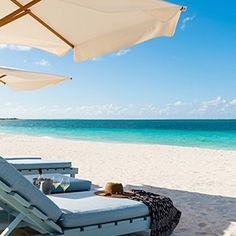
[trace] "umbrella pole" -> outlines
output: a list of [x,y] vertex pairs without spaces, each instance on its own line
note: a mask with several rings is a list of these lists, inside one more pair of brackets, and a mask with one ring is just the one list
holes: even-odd
[[1,79],[2,78],[6,76],[5,74],[0,76],[0,82],[1,84],[2,82],[5,86],[6,84],[7,83],[2,80]]
[[[32,1],[25,5],[20,5],[22,6],[18,9],[9,14],[1,19],[0,20],[0,27],[1,27],[21,17],[28,13],[28,9],[29,8],[41,1],[42,0],[32,0]],[[27,13],[23,13],[26,12],[27,12]]]
[[[51,32],[63,41],[72,48],[74,48],[74,45],[68,40],[60,34],[50,26],[41,19],[31,11],[32,10],[26,9],[28,10],[28,14],[41,24]],[[17,5],[17,6],[21,8],[22,7],[24,6],[16,0],[11,0],[11,2],[12,2]]]

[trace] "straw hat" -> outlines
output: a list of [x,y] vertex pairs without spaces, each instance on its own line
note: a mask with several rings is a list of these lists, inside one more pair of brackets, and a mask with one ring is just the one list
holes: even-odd
[[123,185],[120,183],[107,182],[105,186],[103,191],[98,191],[94,193],[97,195],[106,197],[121,198],[126,198],[134,194],[131,192],[124,192]]

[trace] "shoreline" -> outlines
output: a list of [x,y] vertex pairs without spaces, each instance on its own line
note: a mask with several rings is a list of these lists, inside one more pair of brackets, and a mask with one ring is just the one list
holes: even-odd
[[174,146],[124,143],[110,143],[73,140],[10,134],[0,134],[0,155],[5,156],[18,155],[27,156],[40,156],[45,159],[71,161],[75,167],[79,167],[79,173],[77,177],[90,180],[97,186],[104,186],[105,182],[122,182],[126,189],[141,189],[170,197],[176,207],[182,211],[181,221],[175,231],[174,236],[204,235],[231,236],[236,235],[236,174],[235,170],[236,162],[236,151],[231,151],[207,149]]
[[154,143],[136,142],[124,142],[120,141],[98,140],[84,140],[75,138],[71,138],[56,136],[41,135],[33,134],[23,134],[12,132],[1,132],[0,130],[0,136],[3,135],[11,135],[31,137],[43,138],[48,139],[65,140],[81,142],[89,142],[98,143],[117,144],[125,144],[130,145],[128,144],[141,145],[160,146],[182,148],[194,148],[207,150],[230,151],[236,152],[236,149],[232,148],[224,148],[208,147],[190,146],[177,145],[165,144]]

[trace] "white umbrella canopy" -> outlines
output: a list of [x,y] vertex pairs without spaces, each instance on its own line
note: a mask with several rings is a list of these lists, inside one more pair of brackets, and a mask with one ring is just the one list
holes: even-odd
[[4,67],[0,67],[0,85],[6,85],[15,90],[21,91],[38,89],[51,85],[55,85],[65,80],[68,80],[72,78],[61,76],[50,74],[27,71],[13,68]]
[[123,49],[156,37],[173,35],[182,10],[186,8],[160,0],[1,0],[0,7],[0,44],[18,44],[37,48],[62,56],[70,49],[74,49],[74,59],[77,61],[85,60]]

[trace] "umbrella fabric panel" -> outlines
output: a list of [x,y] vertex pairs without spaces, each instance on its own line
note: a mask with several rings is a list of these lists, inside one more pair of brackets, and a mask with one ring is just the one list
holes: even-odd
[[28,71],[21,70],[9,68],[6,68],[0,67],[0,77],[3,76],[0,80],[0,84],[4,85],[4,84],[15,90],[30,90],[39,89],[46,86],[53,85],[57,84],[65,80],[66,80],[70,79],[68,77],[53,75],[49,74],[32,72]]
[[[64,54],[71,48],[67,45],[55,35],[29,15],[27,15],[14,21],[8,24],[1,27],[0,30],[0,43],[5,44],[16,44],[23,45],[35,48],[38,48],[60,56],[64,55]],[[18,9],[19,7],[15,4],[8,0],[1,0],[0,7],[0,18],[1,18]],[[24,4],[30,1],[18,1]]]
[[[84,60],[122,49],[159,36],[173,36],[181,11],[181,7],[177,5],[168,3],[160,0],[115,0],[51,0],[49,1],[41,1],[30,8],[32,12],[45,22],[74,46],[74,54],[75,60]],[[20,44],[39,48],[53,53],[58,55],[62,55],[68,51],[71,47],[30,16],[26,15],[0,28],[0,43],[7,43]],[[15,4],[8,0],[1,0],[0,18],[19,8]],[[18,1],[23,5],[27,4],[30,0]]]
[[30,80],[22,78],[11,76],[6,76],[3,80],[6,84],[6,85],[15,90],[22,90],[22,91],[39,89],[50,85],[54,85],[59,83],[63,81],[64,80],[58,81],[60,80],[46,80],[48,79],[40,80]]

